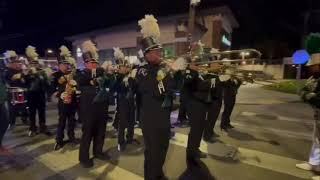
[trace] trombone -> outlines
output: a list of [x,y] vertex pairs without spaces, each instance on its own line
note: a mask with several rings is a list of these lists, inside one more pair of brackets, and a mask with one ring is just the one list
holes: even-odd
[[[245,62],[249,62],[256,61],[261,59],[262,53],[259,51],[255,49],[243,49],[239,50],[229,50],[225,51],[217,52],[204,53],[199,56],[201,57],[195,56],[190,58],[193,59],[191,58],[206,59],[211,59],[207,61],[201,61],[188,63],[188,64],[201,65],[209,64],[214,63],[221,63],[225,64],[228,63]],[[228,58],[221,59],[222,56],[231,56],[235,54],[237,57],[241,56],[241,58],[233,59],[226,57]],[[255,57],[251,57],[254,56],[255,54]],[[249,57],[251,58],[246,58]]]

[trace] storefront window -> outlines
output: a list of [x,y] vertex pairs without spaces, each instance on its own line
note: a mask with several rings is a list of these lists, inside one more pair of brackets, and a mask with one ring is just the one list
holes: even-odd
[[175,52],[174,45],[172,44],[167,44],[163,46],[164,50],[164,55],[166,59],[174,58],[175,56]]

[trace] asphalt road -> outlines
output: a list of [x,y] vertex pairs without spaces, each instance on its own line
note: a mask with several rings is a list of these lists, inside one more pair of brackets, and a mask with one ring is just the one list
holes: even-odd
[[[235,109],[232,115],[232,123],[236,128],[228,133],[220,132],[218,123],[215,132],[220,135],[215,144],[209,144],[202,142],[201,149],[209,155],[207,159],[202,159],[201,167],[192,167],[187,169],[185,158],[185,150],[189,128],[175,128],[176,136],[171,140],[165,167],[165,173],[170,179],[201,180],[211,179],[224,180],[293,180],[310,179],[313,174],[295,168],[295,164],[308,158],[308,154],[311,146],[312,122],[312,110],[308,105],[302,104],[297,96],[265,90],[256,85],[248,85],[240,89]],[[116,139],[111,137],[114,131],[110,125],[107,130],[107,136],[104,149],[112,156],[111,160],[106,162],[95,160],[95,165],[91,170],[83,169],[79,166],[78,159],[79,147],[67,145],[60,151],[54,152],[53,147],[55,142],[53,136],[49,138],[41,134],[32,138],[27,137],[27,126],[19,125],[14,130],[10,130],[5,137],[4,144],[12,150],[12,156],[0,156],[0,180],[30,180],[91,179],[111,179],[128,180],[143,179],[143,144],[129,146],[126,152],[119,154],[116,149]],[[50,130],[55,133],[57,119],[57,113],[54,105],[50,105],[47,114]],[[135,129],[136,138],[142,142],[141,129]],[[172,112],[172,123],[176,120],[177,112]],[[81,137],[80,124],[76,133],[77,137]]]

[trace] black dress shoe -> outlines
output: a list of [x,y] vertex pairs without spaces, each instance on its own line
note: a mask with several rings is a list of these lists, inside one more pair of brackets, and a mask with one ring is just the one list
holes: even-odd
[[187,150],[187,160],[193,160],[202,158],[206,158],[207,156],[207,154],[202,152],[199,150],[195,152],[188,152]]
[[205,137],[202,139],[206,142],[210,143],[214,143],[217,141],[213,138],[215,137]]
[[63,144],[61,143],[56,143],[54,146],[54,151],[57,151],[63,147]]
[[28,134],[29,137],[33,137],[37,135],[38,133],[35,131],[29,131]]
[[84,168],[90,168],[94,166],[93,160],[87,160],[89,161],[81,162],[80,161],[80,165]]
[[229,129],[233,129],[235,127],[233,126],[230,124],[229,123],[226,127]]
[[40,133],[45,135],[48,136],[52,136],[52,133],[46,130],[40,130]]
[[117,148],[119,152],[124,152],[126,148],[125,144],[121,144],[121,146],[119,143]]
[[222,128],[221,126],[221,131],[227,132],[228,133],[229,128],[225,127],[224,125]]
[[94,155],[94,158],[104,161],[110,160],[111,159],[109,155],[106,153],[100,153],[102,154],[98,154]]
[[220,137],[219,135],[214,132],[213,131],[212,137],[217,137],[215,138]]
[[141,143],[136,139],[129,139],[131,140],[127,140],[126,143],[127,144],[131,144],[140,145]]
[[200,158],[206,158],[207,156],[207,154],[199,150],[196,154],[197,157]]
[[80,143],[80,141],[79,140],[75,138],[72,138],[68,140],[68,144],[69,143],[73,145],[76,145]]

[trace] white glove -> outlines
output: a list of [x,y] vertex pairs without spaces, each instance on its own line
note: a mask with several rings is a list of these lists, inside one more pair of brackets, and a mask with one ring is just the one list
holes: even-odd
[[231,76],[229,75],[220,75],[219,77],[220,81],[224,82],[230,80],[231,78]]
[[12,80],[16,80],[21,79],[21,73],[20,73],[13,75]]
[[129,77],[133,78],[134,79],[135,78],[137,73],[137,69],[133,69],[130,74]]
[[181,58],[179,58],[172,63],[169,63],[170,68],[174,71],[177,71],[186,69],[187,65],[186,61],[185,59],[180,57]]

